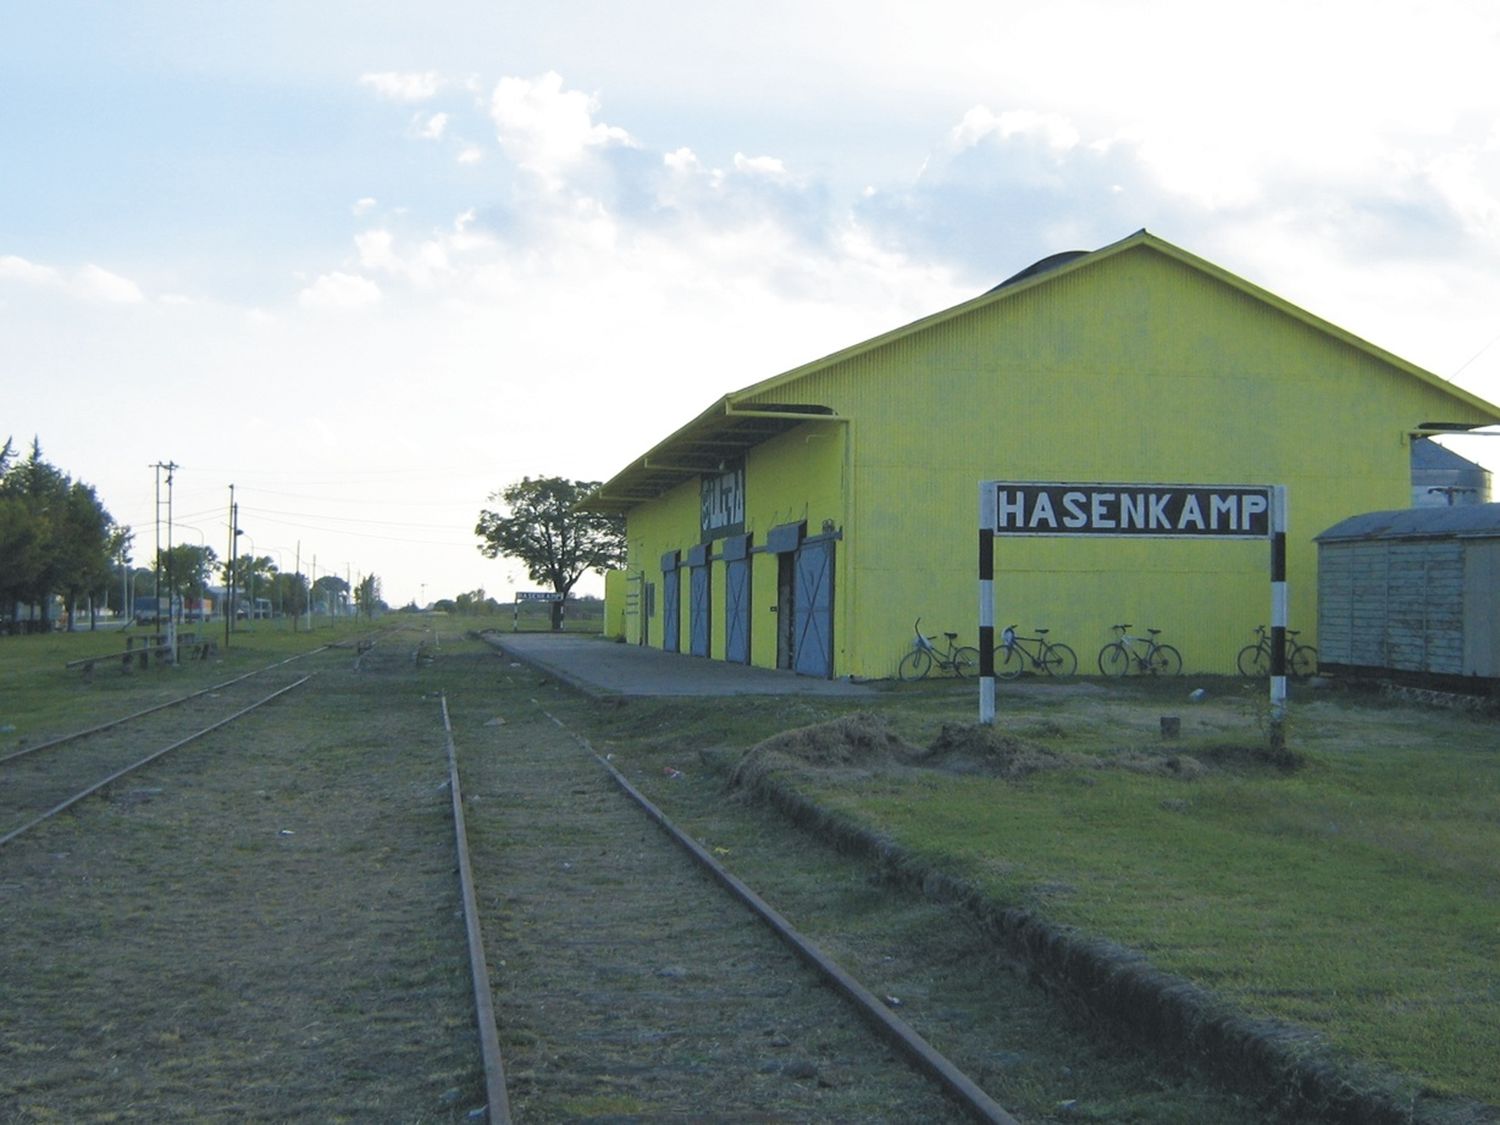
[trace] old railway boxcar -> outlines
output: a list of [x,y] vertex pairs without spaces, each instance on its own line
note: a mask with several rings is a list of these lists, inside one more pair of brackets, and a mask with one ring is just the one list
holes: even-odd
[[1500,504],[1487,504],[1371,512],[1344,519],[1315,538],[1318,545],[1318,635],[1320,669],[1384,675],[1451,689],[1475,678],[1500,679]]

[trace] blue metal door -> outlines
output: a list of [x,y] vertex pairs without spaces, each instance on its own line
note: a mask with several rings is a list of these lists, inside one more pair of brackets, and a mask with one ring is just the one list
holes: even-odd
[[680,614],[679,579],[680,571],[675,569],[663,572],[663,650],[669,652],[678,652],[680,648]]
[[706,564],[693,567],[690,571],[690,654],[707,658],[710,654],[710,566]]
[[726,561],[725,578],[726,591],[725,646],[725,661],[746,664],[750,663],[750,557]]
[[834,539],[803,541],[795,556],[794,639],[793,650],[794,669],[798,674],[828,678],[833,676],[833,575]]

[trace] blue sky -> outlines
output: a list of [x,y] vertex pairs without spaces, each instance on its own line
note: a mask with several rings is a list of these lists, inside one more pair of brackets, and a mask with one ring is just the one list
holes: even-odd
[[[1482,396],[1500,401],[1500,9],[1488,3],[966,3],[623,3],[53,2],[7,11],[0,46],[0,429],[93,485],[150,554],[156,461],[178,462],[173,505],[183,539],[223,547],[229,484],[257,552],[382,579],[388,601],[530,587],[518,566],[480,557],[471,530],[488,493],[528,473],[603,479],[722,393],[975,295],[1049,252],[1103,246],[1144,227]],[[1485,440],[1460,451],[1500,465]]]

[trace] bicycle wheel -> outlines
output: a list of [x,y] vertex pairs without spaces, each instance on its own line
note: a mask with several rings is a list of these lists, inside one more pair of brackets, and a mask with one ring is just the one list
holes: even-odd
[[1157,645],[1148,656],[1148,671],[1154,675],[1179,675],[1182,670],[1182,659],[1180,653],[1172,645]]
[[1296,645],[1292,651],[1288,663],[1288,670],[1294,676],[1300,678],[1308,678],[1317,672],[1317,653],[1315,647],[1304,645]]
[[1075,652],[1064,643],[1053,643],[1047,645],[1042,654],[1042,662],[1046,672],[1053,677],[1062,678],[1070,677],[1076,674],[1078,662]]
[[980,655],[978,649],[971,646],[964,646],[956,649],[953,654],[952,665],[954,673],[961,678],[979,676]]
[[901,661],[898,670],[899,678],[904,681],[918,680],[926,677],[930,672],[932,665],[932,658],[929,652],[924,649],[913,648],[907,652]]
[[1018,646],[1001,645],[994,650],[994,667],[997,678],[1008,680],[1014,679],[1020,676],[1026,666],[1026,657]]
[[1108,676],[1123,676],[1128,672],[1130,665],[1130,655],[1122,643],[1112,642],[1101,649],[1098,656],[1098,664],[1101,674]]
[[1237,665],[1240,672],[1243,676],[1255,678],[1266,677],[1269,672],[1269,655],[1263,646],[1259,644],[1251,644],[1241,649],[1237,657]]

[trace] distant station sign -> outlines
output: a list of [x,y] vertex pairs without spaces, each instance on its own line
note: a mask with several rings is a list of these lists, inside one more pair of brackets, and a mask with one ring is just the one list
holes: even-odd
[[563,596],[555,591],[518,591],[515,596],[516,602],[557,602],[563,600]]
[[1016,482],[989,481],[982,487],[982,526],[997,536],[1155,537],[1170,538],[1267,539],[1272,533],[1270,486]]

